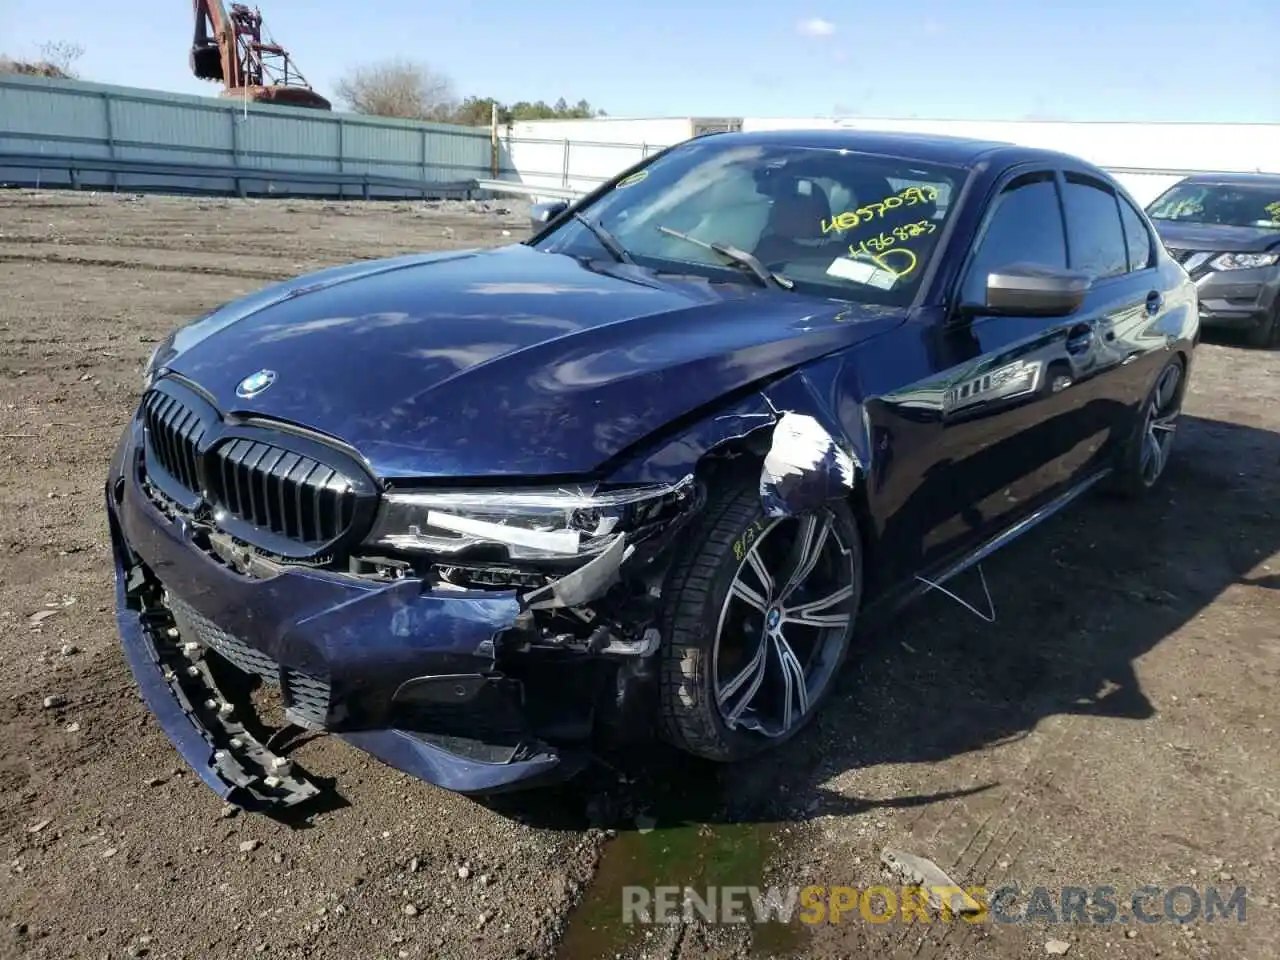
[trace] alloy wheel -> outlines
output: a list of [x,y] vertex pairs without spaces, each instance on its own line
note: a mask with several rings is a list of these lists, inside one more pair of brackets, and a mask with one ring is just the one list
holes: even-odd
[[782,738],[801,725],[834,678],[853,629],[858,597],[857,553],[845,542],[831,512],[824,511],[804,516],[771,520],[744,552],[720,612],[713,652],[713,690],[719,714],[727,728],[751,731],[766,738]]
[[1174,440],[1179,412],[1178,392],[1182,377],[1181,364],[1171,363],[1162,372],[1150,399],[1145,414],[1139,465],[1139,471],[1143,485],[1150,487],[1159,479],[1167,464]]

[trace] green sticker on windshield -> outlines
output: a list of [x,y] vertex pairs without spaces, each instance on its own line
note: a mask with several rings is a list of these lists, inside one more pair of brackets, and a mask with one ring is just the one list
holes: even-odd
[[1274,221],[1280,221],[1280,200],[1267,205],[1264,209]]

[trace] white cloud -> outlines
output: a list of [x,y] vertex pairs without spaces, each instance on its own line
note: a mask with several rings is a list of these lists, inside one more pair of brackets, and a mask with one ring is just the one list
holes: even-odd
[[832,22],[816,17],[811,17],[798,22],[796,26],[797,32],[804,36],[815,37],[824,37],[834,35],[836,28]]

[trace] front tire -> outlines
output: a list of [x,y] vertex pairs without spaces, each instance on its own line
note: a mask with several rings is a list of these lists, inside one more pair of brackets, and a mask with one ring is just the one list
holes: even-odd
[[770,518],[763,513],[756,484],[743,481],[710,496],[704,520],[689,536],[686,556],[673,568],[664,593],[660,704],[663,735],[676,746],[703,759],[726,762],[744,759],[788,741],[810,721],[831,693],[851,643],[862,587],[862,551],[856,522],[847,504],[835,501],[821,511],[796,518]]

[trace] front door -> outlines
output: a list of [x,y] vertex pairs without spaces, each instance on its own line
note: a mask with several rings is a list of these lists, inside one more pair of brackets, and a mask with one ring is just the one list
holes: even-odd
[[[1034,508],[1064,482],[1080,428],[1069,421],[1098,350],[1087,314],[1061,318],[965,316],[939,311],[932,324],[905,326],[898,335],[924,337],[929,366],[911,386],[869,399],[867,406],[875,452],[870,491],[886,575],[894,581],[945,562],[1004,529]],[[1057,172],[1042,169],[1019,171],[995,194],[976,248],[964,273],[956,296],[969,303],[983,303],[988,273],[1018,262],[1067,268],[1068,254]]]

